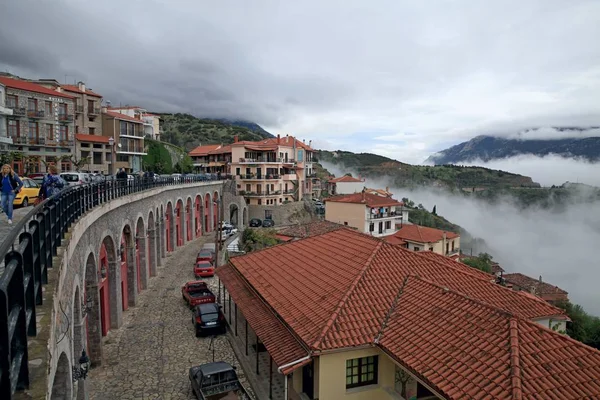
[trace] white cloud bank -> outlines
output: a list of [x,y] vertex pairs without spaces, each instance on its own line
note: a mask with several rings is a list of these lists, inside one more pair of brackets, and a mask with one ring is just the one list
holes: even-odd
[[[463,227],[475,237],[483,238],[493,250],[493,256],[507,272],[520,272],[535,278],[542,276],[543,280],[558,286],[569,292],[570,301],[581,304],[589,313],[600,315],[600,291],[597,284],[600,276],[597,248],[600,241],[600,201],[592,204],[570,206],[563,212],[558,213],[550,210],[529,210],[521,212],[508,202],[494,205],[466,198],[424,190],[414,191],[390,187],[396,198],[408,197],[416,203],[421,203],[430,211],[435,204],[438,214]],[[389,185],[384,181],[367,180],[366,185],[373,187],[383,187]],[[328,164],[327,168],[337,175],[350,171],[345,171]]]

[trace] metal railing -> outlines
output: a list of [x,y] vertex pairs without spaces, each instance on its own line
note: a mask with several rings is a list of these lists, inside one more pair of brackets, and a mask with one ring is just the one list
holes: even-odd
[[16,391],[28,388],[30,381],[28,366],[29,359],[28,346],[28,337],[37,336],[36,306],[42,305],[42,286],[48,282],[48,268],[53,268],[52,261],[65,234],[72,225],[89,210],[99,205],[120,197],[158,187],[186,184],[211,180],[204,176],[185,176],[177,178],[169,177],[160,177],[156,180],[139,178],[132,181],[112,180],[85,185],[73,186],[66,189],[37,205],[20,221],[16,223],[0,247],[3,261],[0,265],[0,398],[10,400]]

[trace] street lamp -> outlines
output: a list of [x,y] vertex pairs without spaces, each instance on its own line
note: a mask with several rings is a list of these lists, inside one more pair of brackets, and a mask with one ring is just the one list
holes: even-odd
[[84,349],[83,348],[81,357],[79,359],[79,366],[73,366],[72,369],[73,379],[73,383],[81,379],[86,379],[88,373],[90,368],[91,362]]
[[111,152],[111,163],[110,174],[113,175],[114,173],[114,167],[115,163],[114,154],[114,145],[115,141],[113,137],[109,137],[109,139],[108,139]]

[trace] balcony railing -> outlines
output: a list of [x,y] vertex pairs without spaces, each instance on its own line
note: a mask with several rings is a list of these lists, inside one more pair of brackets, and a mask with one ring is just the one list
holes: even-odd
[[239,159],[239,163],[280,163],[284,162],[284,159],[280,158],[260,157],[256,158],[241,158]]
[[143,138],[145,133],[137,131],[132,132],[124,131],[120,131],[120,136],[125,136],[139,138]]
[[73,115],[67,114],[59,114],[58,117],[59,122],[66,123],[73,122],[74,118]]
[[27,112],[27,116],[30,118],[44,118],[45,116],[45,112],[42,110],[28,110]]
[[61,140],[59,143],[59,147],[73,147],[74,145],[74,141],[72,140]]
[[389,213],[369,214],[369,215],[367,219],[370,220],[380,219],[391,218],[402,218],[402,213],[400,212],[387,212]]
[[13,116],[21,117],[26,115],[27,113],[27,112],[26,108],[22,107],[7,107],[13,110]]
[[239,190],[238,193],[243,196],[250,197],[258,197],[271,196],[275,196],[283,194],[282,191],[249,191]]
[[448,256],[460,253],[460,248],[456,247],[452,250],[448,250],[446,253],[447,257]]
[[121,146],[123,147],[119,148],[117,152],[120,153],[145,153],[145,151],[144,147],[140,146]]
[[82,105],[76,105],[75,108],[76,113],[83,113],[84,111],[84,106]]
[[92,107],[88,107],[88,115],[96,115],[100,114],[101,110],[100,108]]
[[236,176],[240,178],[240,179],[245,180],[279,180],[282,176],[278,174],[263,174],[259,175],[255,174],[242,174]]

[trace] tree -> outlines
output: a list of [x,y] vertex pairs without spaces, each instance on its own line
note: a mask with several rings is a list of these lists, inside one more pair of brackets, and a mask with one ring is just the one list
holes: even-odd
[[487,273],[492,273],[492,264],[493,266],[492,256],[487,253],[480,253],[477,257],[473,257],[461,259],[463,263],[472,267],[480,270]]
[[571,321],[567,323],[567,329],[566,333],[572,338],[595,348],[600,349],[600,318],[588,314],[580,305],[571,303],[570,301],[562,301],[555,304],[560,308],[564,309]]
[[347,173],[343,176],[347,176],[352,177],[352,174],[351,173]]
[[81,168],[82,168],[90,162],[90,157],[85,157],[78,159],[77,159],[75,155],[72,155],[68,156],[68,159],[71,163],[77,172],[79,172]]
[[395,381],[396,383],[400,383],[401,387],[401,393],[402,398],[406,399],[407,397],[407,386],[410,381],[411,381],[411,377],[404,369],[400,368],[396,368],[395,375]]
[[401,201],[405,206],[410,208],[414,208],[414,202],[409,199],[410,198],[404,197]]
[[436,205],[434,205],[432,212],[432,214],[437,216],[436,207]]
[[2,165],[7,164],[12,166],[13,162],[17,160],[21,160],[23,156],[23,153],[16,151],[10,151],[8,152],[4,152],[0,153],[0,165]]

